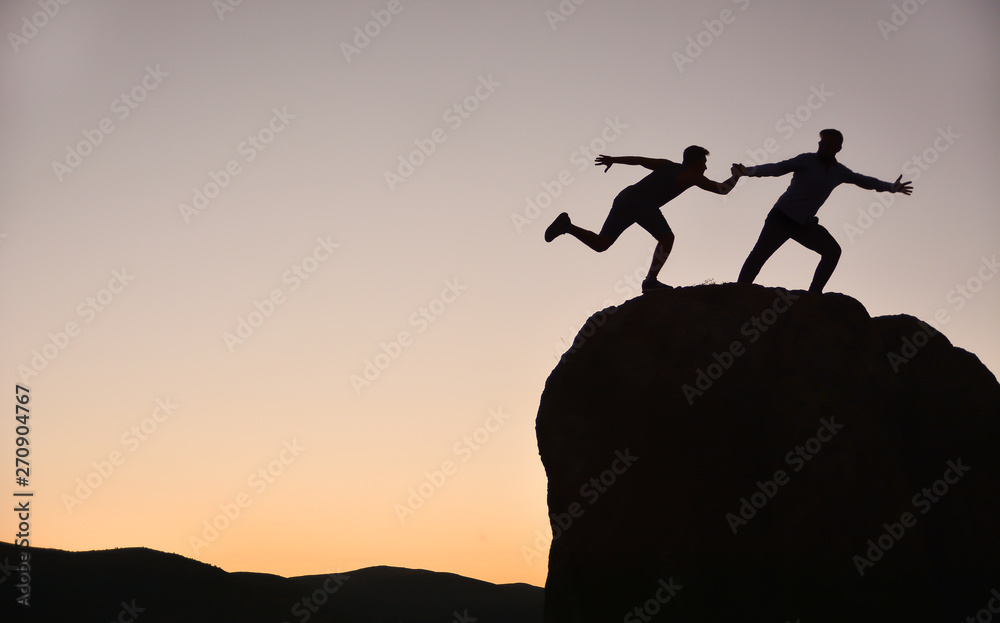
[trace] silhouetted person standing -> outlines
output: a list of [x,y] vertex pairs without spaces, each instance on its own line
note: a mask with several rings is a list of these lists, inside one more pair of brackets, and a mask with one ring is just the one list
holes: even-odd
[[865,189],[883,192],[899,192],[910,196],[912,191],[911,182],[900,182],[901,175],[892,183],[856,173],[837,161],[835,156],[842,149],[843,135],[835,129],[821,130],[817,153],[804,153],[785,161],[748,168],[741,164],[736,166],[741,174],[753,177],[781,176],[791,172],[793,176],[788,188],[779,198],[768,215],[757,242],[745,262],[738,278],[739,283],[752,284],[765,262],[790,238],[822,256],[808,291],[818,293],[822,291],[838,263],[841,253],[841,247],[827,229],[819,224],[816,214],[836,186],[842,183],[850,183]]
[[597,166],[605,166],[605,173],[613,164],[640,165],[652,171],[638,182],[622,190],[613,201],[611,210],[600,232],[596,233],[572,224],[567,213],[561,213],[545,231],[545,240],[549,242],[567,232],[597,252],[602,252],[610,247],[627,228],[636,223],[645,229],[658,241],[648,273],[642,284],[643,294],[652,290],[670,288],[656,279],[672,248],[674,236],[659,208],[692,186],[721,195],[728,194],[741,175],[734,163],[731,178],[722,184],[714,182],[705,177],[708,151],[702,147],[692,145],[684,150],[682,163],[678,164],[668,160],[639,157],[616,157],[600,155],[594,160]]

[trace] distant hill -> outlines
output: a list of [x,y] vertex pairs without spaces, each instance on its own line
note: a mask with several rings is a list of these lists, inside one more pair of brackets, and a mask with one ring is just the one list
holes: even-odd
[[121,622],[248,623],[497,623],[508,622],[541,623],[543,607],[543,589],[525,584],[498,585],[453,574],[380,566],[338,574],[286,578],[271,574],[230,572],[183,557],[145,548],[133,548],[80,552],[31,547],[31,608],[16,605],[15,569],[21,550],[14,545],[0,542],[0,621],[95,623]]

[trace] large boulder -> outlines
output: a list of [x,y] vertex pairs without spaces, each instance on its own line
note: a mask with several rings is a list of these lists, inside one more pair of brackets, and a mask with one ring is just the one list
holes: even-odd
[[553,535],[546,586],[546,623],[631,621],[803,621],[959,621],[1000,606],[1000,495],[1000,384],[975,356],[954,346],[933,328],[910,316],[871,318],[860,302],[848,297],[725,283],[655,292],[593,315],[545,383],[536,424],[539,449],[548,479],[548,504]]

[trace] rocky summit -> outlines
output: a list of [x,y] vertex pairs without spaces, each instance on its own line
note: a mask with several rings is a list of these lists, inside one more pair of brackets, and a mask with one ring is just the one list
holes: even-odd
[[539,451],[548,479],[548,506],[553,536],[545,592],[546,623],[682,621],[702,622],[959,621],[1000,610],[1000,384],[975,355],[956,347],[933,327],[911,316],[871,317],[861,303],[847,296],[722,283],[654,292],[592,315],[545,383],[536,424]]

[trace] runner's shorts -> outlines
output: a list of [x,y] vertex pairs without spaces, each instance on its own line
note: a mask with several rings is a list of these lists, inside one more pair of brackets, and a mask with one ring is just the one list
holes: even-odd
[[659,206],[653,205],[636,200],[623,191],[615,198],[610,212],[600,232],[601,236],[610,237],[613,243],[631,224],[638,224],[656,238],[659,239],[671,232]]

